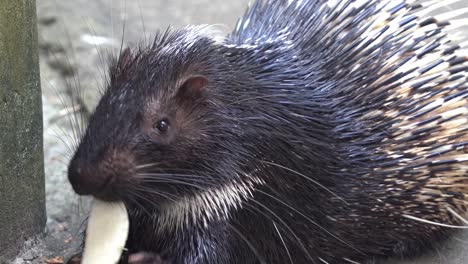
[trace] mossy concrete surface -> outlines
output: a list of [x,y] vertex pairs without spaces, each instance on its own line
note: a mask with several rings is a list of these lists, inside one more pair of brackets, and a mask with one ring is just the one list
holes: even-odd
[[0,0],[0,264],[15,256],[26,240],[42,232],[46,223],[43,154],[41,95],[37,43],[36,11],[34,0]]

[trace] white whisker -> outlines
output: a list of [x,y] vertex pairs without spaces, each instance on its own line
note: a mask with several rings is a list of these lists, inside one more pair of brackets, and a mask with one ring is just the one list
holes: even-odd
[[459,229],[468,229],[468,226],[459,226],[444,224],[428,220],[412,216],[408,215],[404,215],[402,216],[412,220],[418,221],[420,222],[429,224],[443,227]]
[[309,181],[313,182],[313,183],[322,188],[328,192],[348,205],[348,204],[345,200],[329,189],[315,180],[299,172],[287,167],[283,166],[282,165],[266,161],[261,160],[261,162],[275,166],[289,171],[306,179]]
[[229,228],[230,228],[243,240],[252,251],[257,258],[258,261],[262,264],[266,264],[265,260],[262,258],[258,252],[258,251],[246,237],[236,228],[231,224],[227,223]]
[[290,253],[288,248],[287,247],[287,246],[279,230],[277,227],[275,222],[273,220],[273,226],[274,226],[277,233],[284,247],[289,259],[292,264],[293,262],[293,261]]

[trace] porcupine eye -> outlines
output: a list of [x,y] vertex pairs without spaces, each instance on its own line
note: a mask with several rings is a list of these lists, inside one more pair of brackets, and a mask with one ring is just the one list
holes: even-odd
[[162,119],[157,122],[156,123],[154,127],[160,132],[163,133],[167,132],[167,129],[168,131],[170,125],[168,120],[166,119]]

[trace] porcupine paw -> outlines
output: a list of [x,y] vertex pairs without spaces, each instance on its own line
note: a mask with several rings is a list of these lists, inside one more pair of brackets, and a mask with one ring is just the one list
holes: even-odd
[[170,262],[166,260],[162,259],[162,257],[158,254],[146,252],[138,252],[140,253],[135,253],[130,255],[128,258],[128,263],[131,264],[170,264]]

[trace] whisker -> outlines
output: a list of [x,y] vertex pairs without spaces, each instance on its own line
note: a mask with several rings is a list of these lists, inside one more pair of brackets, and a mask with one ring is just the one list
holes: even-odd
[[[147,210],[145,206],[143,206],[140,202],[139,203],[137,199],[131,199],[131,202],[137,205],[138,208],[140,209],[146,214],[150,217],[154,216],[153,215],[151,212]],[[142,198],[139,194],[135,193],[132,194],[136,196],[138,196],[136,197]]]
[[[283,226],[288,229],[289,232],[293,235],[297,242],[312,262],[312,263],[316,263],[315,262],[304,245],[300,239],[295,233],[287,224],[283,219],[266,206],[260,202],[252,198],[248,199],[253,202],[267,211],[273,216],[278,219]],[[255,210],[256,210],[265,216],[269,219],[267,215],[263,212],[257,208],[249,204],[245,205],[249,206]]]
[[154,162],[156,163],[151,163],[140,165],[135,166],[136,169],[138,170],[150,167],[156,166],[160,164],[159,162]]
[[330,263],[326,261],[321,258],[319,258],[320,261],[326,264],[328,264]]
[[137,167],[136,173],[142,175],[146,175],[146,174],[150,175],[157,174],[184,174],[193,175],[197,174],[210,175],[205,171],[200,171],[193,169],[173,168],[168,168],[160,166],[156,167],[153,169],[151,169],[151,165],[145,165],[138,165],[140,166],[144,168],[145,169],[138,169]]
[[[153,168],[158,171],[197,171],[193,169],[184,168],[164,167],[165,164],[170,164],[174,162],[180,162],[180,159],[176,158],[172,158],[165,157],[164,162],[156,162],[144,164],[140,164],[135,166],[136,168],[142,170],[143,172],[147,172],[143,169],[152,168]],[[185,160],[185,165],[193,165],[198,167],[202,167],[209,170],[213,170],[211,168],[207,167],[202,164],[194,162],[186,161]],[[208,161],[217,161],[219,160],[211,159]]]
[[[104,65],[106,64],[105,62],[103,53],[101,49],[98,45],[97,43],[93,43],[94,48],[96,51],[98,56],[99,62],[100,60],[100,65]],[[100,76],[101,79],[104,80],[107,78],[107,75],[105,67],[99,67],[98,72]],[[90,21],[86,21],[86,22],[88,29],[88,30],[92,36],[98,36],[98,33],[97,33],[89,22]],[[101,86],[99,85],[97,85],[99,93],[102,95],[103,93],[102,89],[98,88]],[[95,80],[97,84],[101,83],[97,80],[97,77],[94,77]],[[112,35],[112,40],[114,40],[113,36]]]
[[[64,95],[61,95],[59,91],[50,81],[50,80],[44,78],[44,80],[46,80],[49,85],[49,90],[50,88],[55,95],[56,95],[60,102],[60,104],[63,108],[64,110],[68,111],[68,113],[65,117],[67,117],[67,122],[70,127],[72,134],[71,136],[70,133],[65,133],[64,128],[60,127],[61,132],[65,136],[70,140],[71,146],[74,150],[78,144],[78,140],[77,133],[75,133],[76,129],[77,122],[75,118],[74,119],[75,113],[71,112],[69,112],[70,109],[75,109],[74,106],[70,107],[69,108],[69,103],[66,102],[67,100]],[[49,122],[53,122],[58,119],[56,117],[52,117],[49,121]],[[55,53],[53,53],[54,58],[55,57]]]
[[[150,179],[146,180],[145,178],[144,182],[151,183],[170,183],[181,184],[189,186],[206,191],[206,189],[199,185],[193,184],[194,183],[185,182],[181,180],[170,179],[164,180],[166,179]],[[203,183],[205,183],[204,181]]]
[[277,232],[279,237],[282,242],[283,245],[285,249],[289,259],[292,264],[293,262],[293,261],[288,248],[287,247],[287,246],[278,228],[277,227],[275,222],[274,221],[272,222],[274,227],[275,227],[276,232]]
[[[60,141],[65,147],[67,152],[66,154],[67,158],[71,157],[71,152],[72,154],[74,149],[69,143],[71,142],[67,142],[55,129],[49,128],[52,132],[54,137]],[[69,137],[68,135],[64,134],[63,130],[62,132],[60,132],[64,135],[62,136]]]
[[358,262],[354,261],[347,258],[344,258],[342,259],[352,264],[361,264]]
[[[82,91],[81,87],[81,81],[80,74],[77,70],[73,76],[73,85],[66,81],[67,87],[66,92],[69,96],[72,108],[76,108],[78,104],[80,106],[84,105],[82,99],[83,95],[79,92]],[[71,128],[77,144],[83,132],[83,124],[79,122],[77,115],[72,115],[70,119]],[[74,46],[72,42],[70,33],[64,23],[63,25],[63,29],[65,33],[68,47],[70,47],[74,61],[77,61],[77,57]],[[72,67],[72,63],[70,60],[69,56],[65,56],[67,66]],[[83,121],[83,116],[80,116],[82,121]]]
[[162,177],[166,178],[167,177],[171,177],[186,178],[192,178],[209,179],[209,177],[200,175],[190,174],[180,174],[174,173],[176,174],[170,173],[137,173],[136,176],[141,179],[151,179],[151,177]]
[[366,254],[362,252],[351,245],[345,241],[341,239],[314,221],[309,217],[293,207],[287,203],[283,201],[278,198],[271,195],[263,191],[257,189],[256,191],[265,195],[279,202],[295,212],[300,215],[306,219],[311,223],[325,232],[331,236],[344,244],[357,252],[361,253],[361,254],[365,255]]
[[78,112],[81,111],[80,106],[69,106],[60,110],[53,116],[50,119],[51,122],[55,122],[54,121],[70,115],[74,115]]
[[262,264],[266,264],[266,261],[262,258],[258,252],[258,251],[246,237],[236,228],[231,224],[227,223],[227,226],[233,230],[246,244],[251,250],[257,258],[260,263]]
[[185,185],[192,184],[199,184],[198,188],[205,187],[210,187],[215,186],[217,185],[215,181],[207,181],[203,179],[185,177],[187,178],[171,177],[168,176],[163,178],[157,179],[153,179],[149,178],[143,179],[140,180],[144,183],[164,183],[185,184]]
[[444,224],[428,220],[420,218],[413,216],[408,215],[404,214],[406,215],[401,215],[406,218],[424,223],[430,224],[432,225],[444,227],[458,229],[468,229],[468,226],[459,226]]
[[[173,199],[168,196],[172,194],[163,193],[155,190],[149,190],[144,188],[138,187],[134,187],[135,190],[138,191],[154,194],[161,196],[171,201],[175,202],[177,201]],[[155,202],[150,200],[146,197],[138,194],[138,193],[133,193],[138,195],[139,197],[144,199],[149,202],[149,203],[154,205],[155,203]],[[174,194],[173,196],[175,196]]]
[[275,163],[262,160],[260,160],[261,162],[278,167],[284,169],[302,177],[307,180],[310,181],[318,186],[322,188],[337,198],[342,201],[346,204],[349,205],[345,200],[329,189],[315,180],[299,172],[287,167]]

